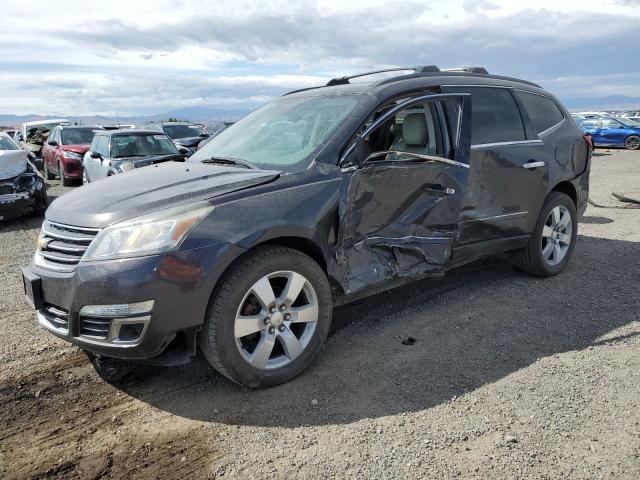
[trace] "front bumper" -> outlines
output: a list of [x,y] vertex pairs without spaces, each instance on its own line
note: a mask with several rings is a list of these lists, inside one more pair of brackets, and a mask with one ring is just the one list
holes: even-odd
[[16,218],[36,211],[42,203],[41,198],[35,196],[28,192],[20,193],[0,195],[0,221]]
[[[229,263],[243,250],[231,244],[221,244],[192,250],[137,258],[95,262],[80,262],[73,272],[55,272],[32,264],[22,269],[27,298],[36,311],[36,317],[39,324],[55,335],[94,353],[121,359],[148,359],[160,355],[179,332],[197,328],[203,324],[209,299],[216,282]],[[154,301],[151,309],[139,311],[133,315],[107,314],[98,317],[85,314],[87,306],[133,304]],[[103,334],[97,339],[94,331],[86,328],[93,327]]]

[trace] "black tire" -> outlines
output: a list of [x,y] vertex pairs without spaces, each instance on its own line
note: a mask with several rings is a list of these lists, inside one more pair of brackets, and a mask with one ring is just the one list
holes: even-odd
[[640,148],[640,136],[636,135],[631,135],[625,139],[624,148],[630,150],[639,150]]
[[[540,212],[530,239],[526,246],[514,253],[514,262],[517,268],[528,274],[539,277],[547,277],[559,274],[565,269],[572,255],[576,243],[578,226],[576,206],[573,201],[568,195],[558,192],[551,192],[546,199]],[[569,248],[563,259],[558,264],[554,265],[549,264],[543,257],[542,251],[543,237],[542,235],[545,224],[552,210],[559,206],[565,207],[570,212],[572,227]]]
[[[199,336],[199,345],[205,357],[216,370],[229,379],[241,385],[251,388],[269,387],[289,381],[304,371],[312,362],[322,347],[330,328],[332,313],[332,297],[329,282],[323,270],[313,259],[294,249],[278,246],[263,246],[257,248],[232,266],[220,281],[210,299],[203,330]],[[234,325],[236,314],[245,295],[256,281],[267,275],[283,270],[287,270],[302,274],[314,288],[318,302],[319,312],[315,330],[306,347],[299,356],[286,365],[278,368],[268,369],[259,369],[249,364],[241,354],[236,344]]]
[[47,164],[43,159],[43,168],[46,180],[53,180],[56,178],[55,175],[50,172],[48,168]]
[[71,186],[73,183],[73,179],[70,179],[66,177],[64,173],[64,169],[60,161],[58,161],[58,170],[60,179],[63,186]]

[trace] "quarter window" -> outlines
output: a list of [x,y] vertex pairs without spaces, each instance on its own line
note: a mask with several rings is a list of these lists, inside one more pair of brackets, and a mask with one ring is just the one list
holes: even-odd
[[527,112],[530,120],[538,133],[541,133],[558,124],[564,119],[564,115],[555,102],[548,98],[540,95],[519,91],[514,93]]
[[510,91],[502,88],[470,88],[465,90],[470,92],[472,96],[472,144],[476,145],[494,143],[521,141],[526,139],[524,127],[518,107]]

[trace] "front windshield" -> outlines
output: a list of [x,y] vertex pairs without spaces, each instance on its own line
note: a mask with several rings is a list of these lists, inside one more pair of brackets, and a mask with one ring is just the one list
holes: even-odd
[[10,140],[10,138],[4,136],[0,136],[0,150],[18,150],[18,149],[14,143]]
[[90,144],[94,136],[94,130],[90,128],[77,129],[63,129],[61,132],[61,143],[64,145],[83,145]]
[[113,158],[134,156],[159,155],[167,155],[179,153],[171,140],[166,135],[160,134],[137,134],[135,135],[116,135],[112,137],[111,144],[111,155]]
[[214,157],[223,157],[244,160],[260,168],[271,168],[291,171],[306,167],[311,156],[322,145],[327,142],[343,121],[353,110],[357,103],[357,96],[342,95],[293,98],[283,98],[265,105],[245,117],[225,130],[190,157],[189,161],[202,161]]
[[164,133],[166,133],[170,138],[174,139],[194,137],[198,137],[204,133],[202,129],[195,125],[165,125],[163,128]]

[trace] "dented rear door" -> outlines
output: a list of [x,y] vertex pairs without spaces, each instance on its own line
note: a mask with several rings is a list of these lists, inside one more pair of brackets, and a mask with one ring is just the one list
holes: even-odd
[[[401,105],[410,111],[414,103],[436,111],[442,137],[448,139],[447,151],[442,157],[409,153],[389,154],[350,168],[344,168],[339,207],[340,223],[334,266],[334,278],[338,278],[348,295],[399,277],[421,277],[441,274],[450,259],[469,171],[470,137],[470,96],[466,94],[447,94],[418,97]],[[360,138],[366,138],[369,131],[385,120],[381,118],[364,132]],[[383,116],[398,115],[398,107]]]

